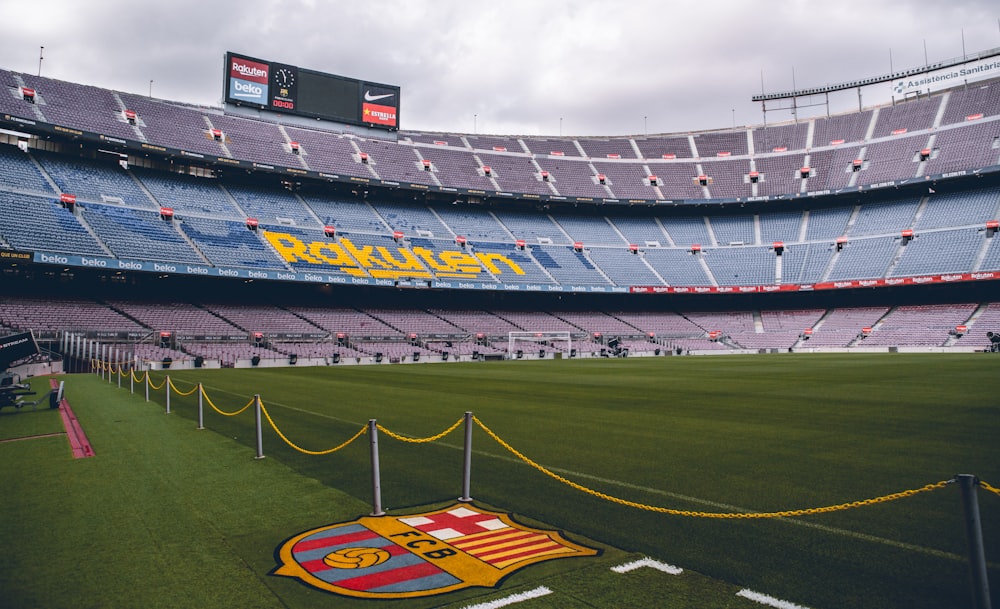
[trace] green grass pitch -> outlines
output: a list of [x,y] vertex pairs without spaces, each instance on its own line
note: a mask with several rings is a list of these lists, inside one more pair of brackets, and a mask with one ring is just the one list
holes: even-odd
[[[523,463],[477,427],[473,433],[472,498],[603,548],[601,557],[547,562],[517,572],[496,590],[477,588],[424,599],[370,602],[323,593],[269,573],[276,565],[273,552],[287,537],[318,526],[355,519],[372,511],[368,435],[330,456],[309,456],[289,448],[265,422],[263,460],[255,460],[254,415],[221,416],[205,405],[205,431],[195,430],[196,398],[173,396],[166,416],[162,389],[147,405],[137,384],[135,396],[90,374],[66,377],[67,395],[97,454],[93,459],[72,460],[61,427],[57,412],[46,410],[0,413],[0,439],[45,436],[0,444],[0,535],[0,607],[18,607],[463,607],[545,585],[553,593],[524,603],[524,608],[629,607],[761,607],[735,594],[743,587],[812,609],[968,607],[970,597],[961,501],[956,485],[885,503],[824,514],[772,520],[718,520],[661,514],[628,507],[571,488]],[[881,496],[970,473],[1000,487],[1000,359],[987,354],[777,355],[198,371],[172,371],[171,378],[182,392],[201,382],[218,408],[235,412],[256,392],[286,437],[308,450],[325,450],[349,439],[371,419],[397,433],[418,438],[437,434],[470,411],[513,447],[562,477],[615,497],[653,506],[711,512],[796,510]],[[453,501],[462,491],[462,428],[433,443],[410,444],[379,434],[383,507],[392,514]],[[994,605],[1000,588],[1000,497],[980,488],[979,498]],[[645,569],[617,575],[609,568],[645,556],[686,569],[681,576]]]

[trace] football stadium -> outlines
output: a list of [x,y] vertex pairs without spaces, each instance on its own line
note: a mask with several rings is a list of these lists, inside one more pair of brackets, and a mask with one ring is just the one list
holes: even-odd
[[[4,460],[2,605],[12,607],[575,607],[985,608],[1000,600],[1000,396],[1000,48],[863,80],[754,96],[764,110],[793,107],[792,119],[682,133],[582,137],[407,131],[401,119],[405,89],[233,52],[225,53],[220,107],[185,103],[0,68],[0,458]],[[793,110],[846,90],[859,107],[800,119]],[[888,82],[893,98],[862,106],[861,89]]]

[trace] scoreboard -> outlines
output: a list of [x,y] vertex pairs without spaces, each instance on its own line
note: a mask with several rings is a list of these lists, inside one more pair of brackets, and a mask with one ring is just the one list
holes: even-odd
[[394,131],[398,129],[399,115],[400,87],[370,82],[258,59],[228,51],[225,62],[225,102],[231,104]]

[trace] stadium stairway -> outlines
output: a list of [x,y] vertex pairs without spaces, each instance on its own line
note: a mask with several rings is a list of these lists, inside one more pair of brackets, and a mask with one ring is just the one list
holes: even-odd
[[[873,332],[877,331],[882,326],[884,322],[897,308],[897,306],[892,306],[870,326]],[[846,346],[851,347],[863,346],[863,342],[866,337],[863,333],[859,332],[858,335]]]
[[902,238],[890,263],[884,272],[884,276],[888,277],[893,275],[893,273],[905,252],[906,241]]
[[828,262],[820,277],[820,281],[828,281],[829,277],[833,270],[837,265],[840,257],[843,250],[838,248],[830,257]]
[[[293,140],[286,130],[284,125],[280,123],[276,123],[278,129],[285,141],[290,147]],[[294,155],[297,161],[302,168],[306,170],[310,169],[304,155],[300,153]]]
[[[857,186],[857,182],[861,173],[860,171],[853,171],[848,182],[848,187],[854,188],[853,187]],[[858,158],[863,159],[867,158],[868,145],[863,145],[858,153]],[[862,165],[862,169],[864,169],[864,165]]]
[[708,264],[702,255],[698,255],[698,262],[705,274],[709,280],[709,284],[713,286],[717,286],[719,285],[712,272]]
[[125,311],[105,301],[97,300],[98,304],[106,307],[137,324],[141,327],[148,330],[151,335],[154,330],[137,318]]
[[[982,270],[982,265],[989,251],[991,242],[990,239],[984,239],[982,245],[976,255],[971,268],[977,272]],[[993,238],[998,238],[995,234]]]
[[73,215],[85,231],[95,240],[98,245],[105,253],[109,257],[115,257],[115,255],[105,242],[100,237],[94,230],[84,216],[79,210],[79,208],[75,208],[73,211]]
[[[133,132],[137,140],[144,142],[148,141],[141,129],[141,125],[143,121],[140,117],[136,116],[136,120],[131,126]],[[118,92],[112,90],[112,96],[119,111],[123,113],[128,109]]]
[[211,263],[204,253],[200,249],[197,244],[186,232],[182,230],[177,222],[172,222],[175,231],[192,249],[205,265],[211,266]]
[[56,182],[48,172],[41,164],[35,156],[31,154],[26,155],[30,161],[35,167],[43,178],[54,192],[61,194],[63,192]]
[[[971,313],[967,319],[961,323],[967,327],[967,332],[971,331],[974,326],[977,319],[984,314],[989,307],[989,303],[979,303],[975,310]],[[956,333],[949,336],[943,346],[948,347],[954,346],[961,337],[963,335]]]

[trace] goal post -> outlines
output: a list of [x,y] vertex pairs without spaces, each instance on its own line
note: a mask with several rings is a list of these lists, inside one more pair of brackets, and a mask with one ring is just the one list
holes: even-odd
[[[572,352],[572,343],[571,332],[567,331],[512,331],[508,333],[508,356],[513,358],[518,349],[517,345],[526,343],[534,345],[544,346],[547,345],[568,355]],[[564,347],[559,345],[564,342]]]

